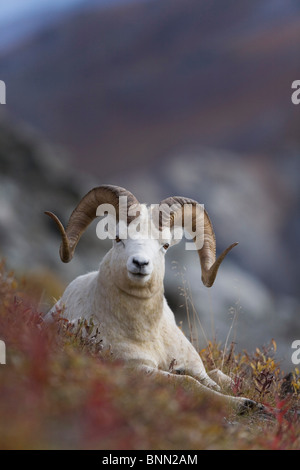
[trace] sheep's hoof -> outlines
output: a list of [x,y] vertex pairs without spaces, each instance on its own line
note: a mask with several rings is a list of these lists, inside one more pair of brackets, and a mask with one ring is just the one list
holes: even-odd
[[267,414],[267,411],[264,405],[261,404],[249,399],[245,399],[241,404],[238,410],[238,414],[241,415],[248,414],[246,413],[252,412],[262,414]]

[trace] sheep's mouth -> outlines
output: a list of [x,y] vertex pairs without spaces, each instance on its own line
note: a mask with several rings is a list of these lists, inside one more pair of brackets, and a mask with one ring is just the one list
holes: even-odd
[[149,278],[150,274],[149,273],[137,272],[128,271],[128,275],[130,279],[136,280],[140,279],[141,280],[146,280],[144,279]]

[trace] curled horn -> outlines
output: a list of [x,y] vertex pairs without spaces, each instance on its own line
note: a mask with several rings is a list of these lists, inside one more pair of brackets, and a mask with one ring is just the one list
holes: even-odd
[[[56,223],[61,234],[62,240],[60,248],[60,254],[61,260],[65,263],[70,262],[73,257],[77,244],[81,236],[88,226],[96,217],[96,212],[99,205],[104,204],[110,204],[114,206],[118,218],[119,200],[121,196],[127,196],[127,209],[133,205],[139,204],[135,196],[125,189],[117,186],[107,185],[103,185],[89,191],[82,199],[74,210],[71,215],[66,229],[56,215],[51,212],[45,212],[45,214],[52,218]],[[128,217],[128,224],[133,217]]]
[[[200,222],[204,234],[201,233],[203,242],[202,247],[198,249],[198,253],[200,260],[202,275],[202,282],[207,287],[211,287],[215,280],[219,268],[223,260],[230,250],[239,243],[232,243],[216,260],[216,239],[212,224],[206,210],[198,202],[188,198],[178,197],[171,197],[161,201],[160,206],[166,205],[175,207],[175,212],[169,214],[171,226],[179,225],[184,228],[183,209],[186,204],[187,206],[188,213],[184,210],[185,215],[191,216],[193,231],[197,224],[197,218],[201,216],[202,218],[202,223]],[[163,216],[161,219],[161,223],[163,223]],[[203,210],[204,212],[204,222],[203,219]],[[197,236],[194,239],[194,243]]]

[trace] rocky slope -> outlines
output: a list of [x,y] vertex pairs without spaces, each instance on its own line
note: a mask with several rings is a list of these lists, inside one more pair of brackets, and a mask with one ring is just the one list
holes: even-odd
[[161,156],[177,147],[192,143],[246,152],[263,151],[272,158],[273,152],[299,142],[299,111],[291,103],[291,84],[298,76],[300,12],[299,2],[293,0],[277,1],[262,0],[227,1],[225,9],[219,0],[150,0],[103,10],[97,7],[98,1],[88,2],[86,8],[68,15],[31,37],[24,43],[0,56],[0,75],[8,84],[8,109],[14,115],[31,123],[44,133],[49,140],[63,144],[75,157],[78,168],[89,167],[100,175],[106,175],[114,171],[116,165],[125,170],[143,162],[159,161]]
[[68,160],[66,152],[61,148],[49,144],[30,127],[10,122],[1,114],[0,128],[0,255],[6,258],[8,266],[22,272],[43,268],[61,271],[62,277],[67,279],[72,277],[78,269],[86,269],[93,257],[92,251],[93,237],[87,236],[83,257],[79,255],[73,266],[69,265],[67,269],[62,266],[58,256],[59,238],[53,225],[44,214],[44,210],[56,211],[66,220],[83,193],[91,188],[91,178],[85,178],[82,174],[76,174]]

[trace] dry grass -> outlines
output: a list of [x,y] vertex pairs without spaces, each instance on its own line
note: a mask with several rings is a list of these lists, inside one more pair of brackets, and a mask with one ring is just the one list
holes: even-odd
[[300,383],[295,372],[286,382],[273,356],[276,345],[274,341],[266,348],[257,349],[254,355],[236,354],[232,344],[225,352],[215,343],[210,343],[200,352],[207,367],[218,366],[233,377],[235,384],[231,393],[237,395],[246,395],[268,405],[270,412],[270,417],[254,415],[239,417],[200,397],[196,397],[170,384],[132,373],[110,358],[101,354],[101,342],[93,327],[82,322],[72,329],[67,322],[61,320],[52,328],[44,328],[39,311],[35,309],[17,284],[13,276],[6,273],[2,263],[0,271],[0,339],[5,341],[7,349],[7,364],[0,367],[0,449],[161,449],[165,450],[230,449],[300,449],[300,424],[294,412],[297,408]]

